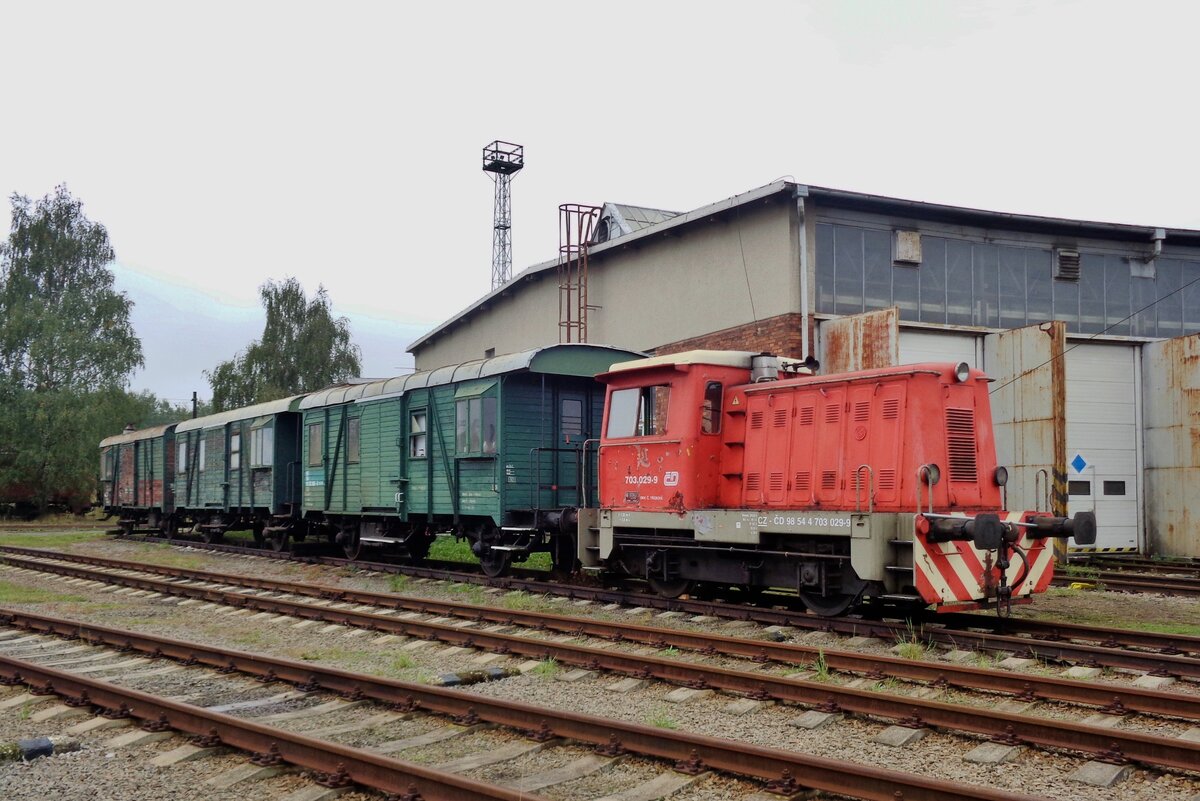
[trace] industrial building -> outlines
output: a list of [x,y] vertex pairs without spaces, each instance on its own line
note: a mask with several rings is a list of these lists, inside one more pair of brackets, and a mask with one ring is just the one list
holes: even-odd
[[584,337],[588,341],[661,354],[693,348],[733,348],[819,358],[823,373],[923,361],[967,361],[995,378],[991,398],[1000,462],[1009,465],[1008,508],[1051,509],[1060,514],[1094,508],[1100,520],[1099,549],[1199,556],[1200,541],[1185,500],[1200,495],[1200,290],[1200,231],[1048,218],[916,202],[781,181],[684,213],[608,203],[587,221],[584,238],[555,259],[526,269],[409,346],[419,370]]

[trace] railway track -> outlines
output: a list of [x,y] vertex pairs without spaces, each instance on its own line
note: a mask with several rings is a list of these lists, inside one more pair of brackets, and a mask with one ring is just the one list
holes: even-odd
[[[298,561],[445,581],[481,584],[496,588],[610,604],[619,604],[827,632],[850,636],[871,636],[894,640],[916,637],[934,644],[993,653],[1027,654],[1036,658],[1191,677],[1199,677],[1187,655],[1200,656],[1200,638],[1114,628],[966,613],[942,613],[921,618],[919,628],[904,620],[872,620],[859,617],[823,618],[796,612],[792,609],[687,599],[671,599],[614,589],[510,577],[491,579],[478,574],[435,567],[356,562],[340,559],[304,557]],[[0,552],[37,557],[50,557],[83,564],[157,572],[162,575],[181,575],[139,562],[61,553],[37,549],[0,546]],[[261,550],[222,546],[220,550],[248,556],[263,555]],[[1113,653],[1126,648],[1131,654]]]
[[[110,568],[105,571],[21,557],[4,556],[9,565],[94,581],[117,583],[145,591],[181,596],[198,601],[336,623],[536,659],[553,659],[567,665],[659,680],[699,689],[715,689],[751,697],[799,704],[833,712],[844,712],[889,720],[914,728],[936,727],[1052,749],[1065,749],[1111,759],[1121,759],[1186,771],[1200,766],[1200,743],[1172,738],[964,706],[751,671],[706,666],[667,658],[503,633],[495,628],[485,629],[415,619],[419,612],[407,612],[403,618],[361,609],[362,597],[336,604],[327,598],[305,603],[294,599],[312,589],[284,583],[284,597],[267,597],[264,587],[236,586],[240,578],[221,575],[222,584],[185,574],[170,581],[147,577],[139,568]],[[1118,693],[1100,684],[1070,688],[1116,715],[1128,711]],[[1187,664],[1189,672],[1200,670],[1200,663],[1179,657],[1157,657]],[[800,651],[790,651],[783,661],[797,661]],[[1149,704],[1152,699],[1145,694],[1136,703]],[[1158,698],[1159,711],[1170,698]],[[666,637],[668,632],[654,631],[651,636]],[[764,653],[766,643],[753,643]],[[1127,658],[1121,651],[1109,658]],[[477,623],[487,621],[481,611]]]
[[[629,642],[787,665],[811,664],[820,659],[831,669],[873,677],[882,677],[1005,694],[1018,698],[1052,700],[1187,719],[1200,719],[1200,698],[1133,687],[1112,688],[1111,692],[1097,693],[1097,684],[946,663],[934,664],[907,659],[863,654],[822,647],[715,635],[600,620],[594,618],[505,609],[485,605],[411,598],[400,595],[301,582],[290,582],[89,557],[77,557],[83,561],[109,569],[267,591],[285,595],[362,605],[441,617],[452,617],[483,624],[519,626],[561,634],[580,635],[617,642]],[[1200,655],[1200,640],[1181,643]],[[1097,638],[1109,635],[1095,632]]]
[[1065,586],[1075,583],[1100,584],[1105,590],[1135,593],[1152,593],[1170,596],[1200,597],[1200,577],[1164,575],[1160,573],[1138,575],[1134,572],[1121,570],[1103,570],[1083,575],[1056,575],[1052,582],[1058,586]]
[[[427,713],[468,728],[483,722],[497,725],[534,743],[557,745],[564,740],[591,745],[602,759],[590,761],[593,766],[626,754],[672,762],[675,771],[693,775],[714,769],[741,778],[767,782],[767,789],[784,799],[807,789],[881,801],[934,799],[988,801],[1017,801],[1034,798],[974,785],[960,784],[857,764],[503,700],[341,670],[13,610],[0,610],[0,622],[20,629],[174,661],[193,667],[216,667],[221,673],[250,675],[266,683],[286,682],[307,693],[322,691],[357,700],[369,699],[402,714]],[[138,720],[154,728],[168,728],[202,737],[206,745],[228,745],[256,753],[262,761],[280,761],[316,770],[326,782],[352,782],[407,798],[506,799],[536,801],[528,783],[520,790],[490,785],[449,772],[305,736],[62,670],[0,654],[0,675],[7,684],[22,683],[41,693],[54,692],[76,705],[99,708]]]

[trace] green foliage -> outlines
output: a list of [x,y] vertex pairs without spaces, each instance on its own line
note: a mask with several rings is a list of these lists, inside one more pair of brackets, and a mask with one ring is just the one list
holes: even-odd
[[85,217],[81,203],[63,185],[35,203],[20,195],[12,195],[12,224],[8,239],[0,248],[0,483],[7,501],[20,502],[40,511],[56,501],[79,507],[95,495],[96,444],[102,437],[117,432],[136,411],[136,399],[123,390],[133,370],[143,364],[141,345],[129,321],[132,300],[114,289],[114,275],[108,267],[115,257],[104,226]]
[[660,708],[648,715],[646,719],[647,724],[655,727],[673,730],[678,728],[678,723],[667,714],[664,710]]
[[308,300],[301,284],[293,277],[278,283],[270,280],[260,288],[260,296],[267,316],[261,338],[250,343],[246,350],[206,373],[213,392],[213,411],[220,411],[318,389],[358,375],[361,369],[359,348],[352,343],[348,318],[333,316],[331,303],[325,289],[321,286],[312,300]]
[[817,656],[812,665],[816,673],[815,680],[820,681],[829,681],[831,674],[823,649],[819,649]]
[[553,678],[559,671],[559,666],[557,662],[554,658],[546,658],[538,663],[531,671],[534,674],[543,678]]

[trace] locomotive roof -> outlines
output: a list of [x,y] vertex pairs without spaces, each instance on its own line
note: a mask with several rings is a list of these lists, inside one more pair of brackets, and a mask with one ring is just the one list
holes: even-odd
[[[691,350],[641,360],[621,362],[613,365],[609,371],[614,373],[628,370],[653,368],[659,366],[666,366],[698,364],[733,367],[751,370],[753,358],[764,354],[760,352],[717,350]],[[803,360],[778,356],[779,361],[783,364],[803,365]]]
[[399,396],[416,389],[439,386],[522,371],[569,376],[590,377],[610,369],[613,364],[639,358],[642,354],[634,351],[602,345],[576,343],[555,345],[461,363],[365,383],[333,386],[308,395],[301,402],[299,408],[306,409]]
[[122,444],[149,439],[162,436],[175,426],[175,422],[174,423],[151,427],[130,432],[126,432],[106,438],[100,442],[100,447],[105,447],[113,445]]
[[295,402],[306,396],[302,395],[295,395],[289,397],[225,411],[215,414],[184,421],[176,425],[176,433],[200,429],[206,429],[222,426],[228,423],[296,410]]

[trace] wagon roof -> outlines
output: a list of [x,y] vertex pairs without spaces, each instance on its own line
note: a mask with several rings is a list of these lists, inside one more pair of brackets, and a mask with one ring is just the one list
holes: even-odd
[[105,447],[113,445],[129,443],[153,438],[162,436],[178,424],[173,423],[147,428],[108,437],[101,441],[100,447]]
[[181,433],[187,431],[212,428],[222,426],[228,423],[296,410],[298,401],[306,396],[295,395],[289,397],[230,410],[207,416],[190,419],[180,423],[176,427],[176,432]]
[[584,344],[560,344],[440,367],[436,369],[362,383],[336,385],[308,395],[300,403],[300,410],[399,396],[408,391],[519,372],[527,372],[586,377],[591,377],[610,369],[613,364],[641,358],[644,353],[602,345]]

